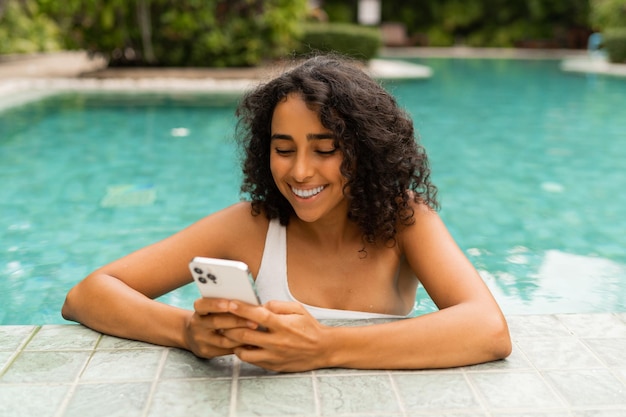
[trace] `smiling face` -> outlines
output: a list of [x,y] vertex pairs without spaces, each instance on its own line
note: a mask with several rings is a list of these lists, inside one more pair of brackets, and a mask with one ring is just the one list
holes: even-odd
[[337,148],[335,135],[322,125],[318,113],[308,108],[299,94],[292,93],[276,105],[273,114],[271,126],[271,140],[270,167],[273,178],[282,195],[289,201],[299,219],[309,223],[333,215],[347,216],[348,203],[343,191],[346,180],[340,170],[344,154]]

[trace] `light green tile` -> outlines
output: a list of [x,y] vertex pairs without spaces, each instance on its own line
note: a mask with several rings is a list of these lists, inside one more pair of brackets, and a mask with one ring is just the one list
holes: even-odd
[[178,380],[162,381],[158,383],[147,417],[176,417],[209,416],[213,417],[228,416],[230,408],[230,394],[231,384],[230,380],[208,380]]
[[245,362],[240,362],[240,366],[239,375],[242,377],[256,377],[273,376],[277,376],[281,373],[262,368]]
[[468,377],[479,390],[482,396],[486,401],[489,409],[525,409],[539,411],[546,409],[554,409],[563,408],[564,404],[559,400],[542,379],[539,374],[532,372],[496,372],[490,373],[486,372],[484,373],[468,373]]
[[626,368],[626,338],[620,338],[618,339],[585,339],[583,342],[608,366],[612,368]]
[[161,379],[184,378],[221,377],[232,377],[233,371],[233,355],[214,358],[209,360],[199,358],[190,352],[178,349],[170,349],[162,372],[160,377]]
[[515,412],[516,411],[511,412],[495,413],[491,414],[491,417],[573,417],[570,413],[566,411],[562,411],[550,410],[552,411],[538,412],[534,411],[524,412],[523,411]]
[[[435,411],[428,412],[420,411],[410,411],[402,415],[408,417],[492,417],[494,416],[486,412],[477,411],[465,412],[442,410]],[[526,416],[529,417],[553,417],[548,415],[544,416],[541,415],[537,416]],[[400,415],[397,414],[392,416],[395,417]],[[563,417],[561,416],[553,416],[556,417]],[[521,416],[515,416],[518,417],[523,417]]]
[[318,393],[320,399],[321,415],[330,416],[341,414],[357,414],[385,412],[400,412],[401,410],[388,374],[378,375],[344,376],[318,376]]
[[13,351],[19,348],[33,332],[36,328],[36,326],[10,326],[0,326],[0,351]]
[[151,387],[151,383],[147,382],[145,383],[96,384],[82,384],[77,387],[63,416],[64,417],[137,417],[141,416],[146,406]]
[[162,349],[164,347],[144,342],[116,337],[108,335],[103,335],[100,341],[97,346],[97,349]]
[[604,314],[572,314],[558,315],[557,318],[561,322],[576,336],[583,338],[626,338],[626,323],[618,317],[609,313]]
[[40,328],[40,329],[24,349],[27,350],[89,350],[94,348],[101,334],[90,329],[80,325],[48,325]]
[[7,367],[9,363],[9,361],[13,356],[16,353],[9,351],[0,351],[0,376],[2,373],[2,371],[6,365]]
[[402,403],[407,411],[422,411],[444,409],[450,411],[467,411],[480,412],[481,408],[470,387],[461,373],[436,373],[400,374],[393,374],[392,376],[396,384]]
[[579,407],[608,406],[622,405],[626,407],[626,385],[612,375],[611,371],[603,370],[552,371],[546,373],[546,378],[561,394],[571,405]]
[[530,315],[526,316],[514,316],[506,317],[512,338],[515,341],[520,338],[537,337],[562,337],[571,336],[571,332],[554,316],[550,315]]
[[5,417],[51,417],[55,415],[67,393],[69,389],[70,385],[47,384],[45,385],[0,385],[0,416]]
[[599,368],[603,366],[590,351],[577,338],[571,337],[563,338],[537,339],[524,339],[517,342],[518,345],[534,365],[540,370],[553,369]]
[[512,351],[510,356],[505,359],[464,367],[464,369],[471,372],[478,371],[484,371],[488,370],[499,371],[514,370],[531,369],[532,366],[518,346],[514,342]]
[[241,417],[252,416],[294,416],[303,417],[316,415],[316,411],[313,387],[313,381],[311,377],[301,377],[282,376],[278,377],[240,379],[237,394],[237,416]]
[[339,375],[353,376],[369,374],[388,374],[388,370],[363,370],[359,369],[339,368],[328,368],[326,369],[321,369],[315,370],[315,374],[320,376],[324,375],[341,376]]
[[571,417],[622,417],[626,416],[626,408],[621,408],[619,409],[604,409],[592,410],[576,411],[571,414]]
[[14,361],[0,380],[2,382],[17,382],[46,383],[71,382],[75,380],[80,372],[83,368],[89,356],[88,352],[44,352],[35,351],[31,352],[22,352]]
[[96,351],[87,366],[81,377],[81,381],[125,381],[150,380],[155,378],[159,362],[163,351],[154,349],[142,350],[132,350]]

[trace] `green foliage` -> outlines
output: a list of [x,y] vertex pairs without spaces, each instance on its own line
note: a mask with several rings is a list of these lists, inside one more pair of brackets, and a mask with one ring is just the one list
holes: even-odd
[[66,45],[107,56],[111,65],[195,66],[226,67],[258,65],[262,60],[284,56],[294,49],[301,32],[299,23],[304,20],[307,9],[307,0],[151,0],[63,0],[39,0],[43,8],[55,18],[67,33]]
[[604,37],[603,44],[607,52],[610,61],[616,63],[626,63],[626,26],[621,28],[607,28],[603,34]]
[[590,0],[590,5],[591,7],[589,20],[592,27],[597,30],[601,31],[608,28],[626,27],[626,0]]
[[[432,46],[449,46],[459,43],[474,46],[517,46],[534,39],[552,40],[553,46],[568,46],[567,32],[585,31],[588,25],[589,0],[382,0],[382,22],[401,22],[406,28],[409,36],[421,40],[422,44]],[[339,5],[349,5],[355,8],[356,0],[323,0],[324,9],[330,10],[340,9]],[[624,0],[590,0],[620,2],[624,5]],[[580,36],[584,43],[586,37],[584,33]],[[332,22],[334,14],[328,13]]]
[[344,23],[308,23],[303,25],[304,32],[298,52],[302,54],[308,54],[314,52],[333,52],[348,56],[365,61],[375,57],[382,43],[380,31],[378,28],[368,27]]
[[333,22],[342,23],[352,23],[356,21],[357,12],[356,3],[348,1],[329,1],[327,0],[323,2],[323,9],[328,16],[329,21]]
[[52,51],[61,49],[61,37],[57,25],[40,11],[37,3],[33,0],[12,1],[0,2],[0,54],[31,53]]

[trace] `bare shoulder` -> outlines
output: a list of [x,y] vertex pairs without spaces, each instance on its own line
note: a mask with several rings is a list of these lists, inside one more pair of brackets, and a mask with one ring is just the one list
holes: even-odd
[[402,231],[408,231],[409,233],[413,233],[420,232],[420,226],[424,226],[430,223],[441,223],[441,220],[436,210],[429,206],[425,203],[421,201],[415,201],[411,200],[409,204],[411,209],[413,210],[413,222],[411,226],[405,228],[401,228]]
[[413,210],[413,223],[400,229],[397,236],[397,239],[402,251],[410,256],[410,252],[423,254],[427,251],[445,248],[446,252],[456,247],[456,245],[436,210],[422,202],[411,202],[411,207]]
[[248,251],[258,251],[258,247],[263,247],[268,225],[268,220],[264,214],[254,214],[250,202],[240,202],[210,215],[190,227],[195,229],[193,234],[205,241],[207,251],[218,253],[220,257],[237,259],[241,258],[240,253]]

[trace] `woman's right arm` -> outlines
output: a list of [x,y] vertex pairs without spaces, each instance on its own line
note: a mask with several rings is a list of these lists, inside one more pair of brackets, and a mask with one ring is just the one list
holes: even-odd
[[69,291],[62,309],[62,314],[65,319],[76,321],[102,333],[124,338],[139,340],[160,345],[183,348],[187,349],[187,345],[183,331],[194,312],[157,302],[131,287],[121,280],[106,273],[106,267],[91,274]]
[[[170,237],[132,253],[93,272],[69,291],[62,309],[63,318],[79,322],[97,331],[115,336],[186,349],[203,356],[214,356],[232,352],[232,347],[227,340],[211,330],[246,325],[243,321],[228,314],[221,314],[220,303],[203,300],[195,311],[169,306],[154,299],[192,281],[187,264],[195,256],[202,256],[235,259],[254,264],[258,249],[258,238],[250,238],[250,231],[259,220],[251,216],[249,203],[240,203],[205,218]],[[245,235],[248,239],[241,239]]]

